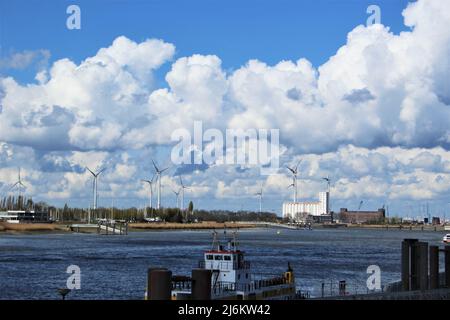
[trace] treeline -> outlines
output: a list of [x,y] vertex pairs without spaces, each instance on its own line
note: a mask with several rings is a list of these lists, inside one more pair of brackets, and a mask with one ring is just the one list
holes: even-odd
[[28,198],[21,195],[17,196],[18,197],[13,196],[9,195],[11,196],[6,196],[0,199],[0,211],[15,210],[39,210],[43,209],[43,205],[44,204],[40,203],[35,204],[32,199],[33,198]]
[[134,207],[130,208],[100,208],[90,211],[86,209],[72,208],[66,206],[62,209],[57,209],[52,215],[54,220],[61,221],[79,221],[87,222],[90,215],[90,221],[94,222],[100,219],[104,219],[125,220],[131,222],[144,222],[145,218],[168,222],[186,223],[206,221],[226,222],[231,221],[255,221],[276,222],[278,217],[274,214],[265,212],[261,213],[241,211],[236,212],[230,211],[223,211],[215,210],[211,211],[205,210],[186,210],[182,211],[178,208],[146,209],[139,209]]
[[51,206],[44,202],[34,203],[31,198],[8,196],[0,200],[0,211],[15,210],[22,210],[29,211],[34,210],[39,212],[44,211],[49,213],[49,218],[54,221],[63,222],[90,222],[94,223],[99,219],[106,219],[125,220],[131,222],[144,222],[145,218],[159,221],[185,223],[200,221],[214,221],[218,222],[237,221],[255,221],[274,222],[278,219],[276,214],[267,212],[262,213],[245,211],[211,210],[194,210],[193,202],[190,202],[187,209],[183,211],[177,208],[165,208],[157,209],[148,207],[144,209],[134,207],[128,208],[109,208],[101,207],[95,210],[91,210],[82,208],[73,208],[65,204],[63,208],[59,208]]
[[254,221],[271,222],[275,222],[279,219],[276,214],[268,212],[264,212],[260,213],[259,212],[239,211],[235,212],[226,210],[195,210],[195,216],[202,220],[207,221],[227,222],[228,221]]

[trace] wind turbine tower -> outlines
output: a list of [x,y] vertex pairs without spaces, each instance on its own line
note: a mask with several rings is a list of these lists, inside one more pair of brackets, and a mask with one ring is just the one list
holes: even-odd
[[150,189],[149,196],[149,204],[150,210],[152,210],[152,206],[153,190],[153,184],[155,176],[156,175],[154,175],[151,180],[141,180],[142,182],[150,184],[149,185],[149,191]]
[[179,201],[179,197],[181,189],[179,190],[177,191],[179,192],[172,190],[172,191],[176,196],[176,205],[179,210],[180,208]]
[[298,168],[299,164],[300,166],[301,161],[302,160],[300,160],[295,167],[287,167],[287,168],[291,173],[293,177],[293,183],[287,187],[293,187],[294,189],[294,202],[297,202],[297,186]]
[[261,190],[254,195],[257,195],[259,198],[259,213],[262,213],[262,201],[263,193],[263,189],[262,184],[260,189]]
[[23,183],[21,177],[21,169],[19,166],[18,171],[18,181],[15,182],[10,188],[10,190],[16,187],[17,185],[19,193],[19,197],[23,196],[22,195],[22,188],[26,189],[26,187]]
[[157,204],[157,209],[160,209],[161,205],[161,177],[162,173],[168,169],[169,168],[167,168],[160,170],[157,166],[153,160],[152,161],[157,177],[158,183],[158,187]]
[[182,179],[181,175],[179,176],[181,187],[181,210],[184,210],[184,190],[187,189],[188,189],[188,187],[184,185]]
[[86,168],[93,176],[93,208],[94,212],[97,208],[98,198],[98,178],[100,174],[106,170],[106,168],[101,169],[101,170],[96,173],[87,167]]

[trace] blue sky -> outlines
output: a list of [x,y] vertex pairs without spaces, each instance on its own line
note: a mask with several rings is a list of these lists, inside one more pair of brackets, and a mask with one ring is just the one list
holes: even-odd
[[[99,48],[108,46],[117,36],[124,35],[135,41],[142,41],[148,38],[158,38],[168,42],[175,43],[177,47],[176,56],[188,56],[194,54],[215,54],[221,57],[225,69],[236,69],[251,59],[257,58],[271,65],[283,60],[296,60],[301,57],[307,58],[316,66],[322,65],[341,46],[345,44],[347,33],[360,24],[365,24],[368,16],[365,9],[374,2],[367,0],[333,0],[301,1],[283,0],[279,1],[255,0],[241,1],[237,0],[223,1],[198,0],[192,1],[106,1],[86,1],[26,0],[8,1],[2,0],[0,8],[1,26],[1,53],[3,57],[13,51],[48,49],[51,53],[51,61],[67,57],[77,62],[95,54]],[[382,8],[382,22],[396,33],[407,29],[403,24],[402,11],[409,1],[403,0],[382,0],[375,3]],[[66,9],[69,4],[80,5],[82,17],[82,29],[76,31],[65,28],[67,16]],[[15,75],[20,79],[28,80],[35,75],[30,72],[20,72]],[[168,70],[162,69],[162,75]]]
[[[138,181],[152,175],[150,158],[170,166],[171,133],[182,127],[192,130],[194,121],[202,121],[205,128],[279,129],[282,149],[279,176],[260,176],[258,168],[220,166],[170,168],[164,181],[164,203],[173,206],[175,201],[171,189],[178,188],[176,174],[182,171],[191,188],[185,199],[194,199],[197,207],[258,210],[259,205],[254,195],[260,183],[264,184],[265,194],[264,209],[279,213],[282,202],[291,199],[290,178],[283,168],[302,159],[300,191],[301,199],[315,199],[324,186],[322,176],[333,176],[332,205],[334,210],[344,207],[355,208],[362,199],[366,209],[389,205],[393,215],[422,215],[427,201],[432,211],[441,214],[449,207],[447,199],[450,188],[450,87],[450,51],[450,10],[445,0],[409,2],[405,0],[236,1],[10,1],[0,0],[0,193],[4,194],[16,178],[17,167],[21,165],[31,196],[61,205],[87,206],[91,200],[89,176],[83,171],[83,166],[108,167],[100,185],[100,203],[109,204],[114,197],[123,206],[144,204],[147,196],[145,186]],[[68,30],[66,9],[71,3],[81,7],[81,30]],[[366,25],[368,5],[379,5],[382,24]]]

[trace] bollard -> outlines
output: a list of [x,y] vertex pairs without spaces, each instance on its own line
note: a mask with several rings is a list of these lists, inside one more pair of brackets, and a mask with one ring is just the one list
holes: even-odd
[[415,239],[406,239],[402,242],[401,261],[401,269],[402,291],[410,291],[415,287],[416,275],[415,251],[414,244],[419,240]]
[[147,294],[147,299],[154,300],[171,300],[171,292],[172,286],[171,282],[172,278],[172,272],[166,269],[162,268],[150,268],[148,271]]
[[426,242],[418,242],[416,243],[417,251],[417,272],[418,288],[423,291],[428,290],[428,243]]
[[192,289],[191,300],[211,300],[211,283],[212,271],[207,269],[192,269]]
[[445,254],[445,287],[450,288],[450,246],[445,246],[444,252]]
[[429,249],[429,260],[430,276],[429,283],[430,289],[437,289],[439,286],[439,247],[437,246],[430,246]]
[[339,295],[341,296],[346,294],[346,282],[344,279],[343,281],[339,281]]

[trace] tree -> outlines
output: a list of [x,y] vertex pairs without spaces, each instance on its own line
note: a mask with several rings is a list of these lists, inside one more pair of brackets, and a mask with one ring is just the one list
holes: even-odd
[[194,202],[190,201],[188,206],[188,210],[190,214],[192,214],[194,209],[193,203]]

